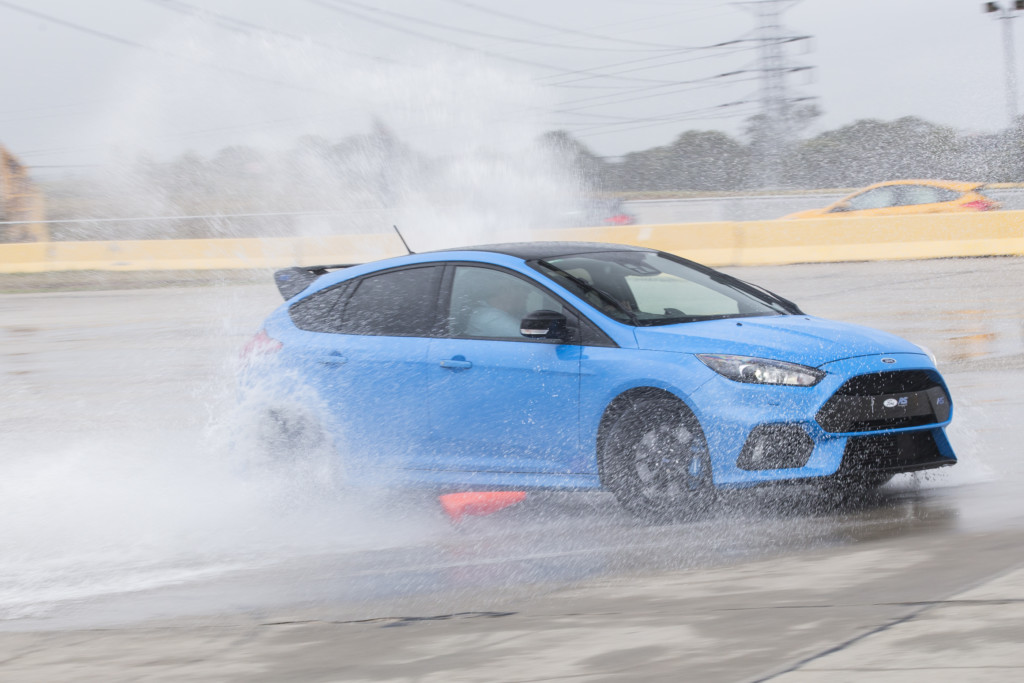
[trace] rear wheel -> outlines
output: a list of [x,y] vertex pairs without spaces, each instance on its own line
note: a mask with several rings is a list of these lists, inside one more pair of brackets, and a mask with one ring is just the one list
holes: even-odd
[[274,408],[268,409],[259,424],[258,440],[264,457],[268,460],[276,462],[292,462],[304,460],[311,454],[322,451],[327,446],[327,438],[318,420],[312,415],[302,410]]
[[344,483],[344,470],[333,440],[316,411],[303,406],[269,407],[261,413],[256,426],[255,439],[249,461],[257,470],[302,486],[335,487]]
[[627,402],[617,407],[602,435],[601,444],[602,476],[605,484],[624,507],[637,517],[654,521],[679,518],[706,510],[713,500],[714,492],[706,443],[697,419],[680,401],[666,398],[644,398]]

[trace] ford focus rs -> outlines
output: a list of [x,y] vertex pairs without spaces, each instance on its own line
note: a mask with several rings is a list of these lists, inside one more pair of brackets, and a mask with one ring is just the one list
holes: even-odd
[[[880,486],[895,474],[951,465],[957,461],[944,432],[953,415],[949,391],[926,350],[882,331],[806,315],[794,303],[764,289],[668,253],[650,249],[608,244],[533,242],[413,254],[368,264],[284,269],[274,275],[286,302],[270,315],[248,348],[247,386],[274,386],[266,422],[287,437],[328,444],[351,479],[464,490],[609,489],[627,509],[641,516],[671,514],[704,505],[718,489],[787,481],[817,482],[842,489]],[[301,420],[282,405],[294,396],[308,409]]]

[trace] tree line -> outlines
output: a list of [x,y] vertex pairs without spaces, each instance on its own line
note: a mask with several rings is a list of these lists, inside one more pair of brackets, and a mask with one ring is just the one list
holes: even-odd
[[[49,183],[46,189],[49,218],[128,216],[223,216],[227,214],[329,211],[347,212],[351,230],[361,229],[353,221],[376,225],[388,207],[473,202],[486,213],[517,211],[531,202],[538,205],[536,215],[525,216],[521,222],[550,223],[558,196],[580,203],[593,194],[733,192],[786,189],[849,188],[899,178],[938,178],[993,182],[1024,182],[1024,117],[1011,129],[985,134],[968,134],[912,116],[889,121],[865,119],[794,142],[774,160],[777,184],[768,188],[763,181],[764,155],[750,124],[743,140],[720,131],[690,130],[680,133],[671,143],[613,158],[602,158],[565,130],[542,134],[532,150],[481,150],[472,159],[421,153],[378,122],[370,132],[335,141],[315,136],[302,137],[286,150],[266,150],[248,146],[228,146],[207,157],[191,151],[165,162],[142,156],[103,169],[100,173]],[[294,234],[295,226],[285,219],[269,216],[244,220],[203,218],[171,224],[143,223],[118,225],[118,234],[124,238]],[[57,227],[54,239],[95,239],[98,226],[79,224]],[[530,181],[514,187],[517,178]]]
[[914,178],[962,179],[983,182],[1024,182],[1024,116],[1013,129],[984,134],[968,134],[915,117],[905,117],[890,121],[865,119],[809,137],[781,150],[777,186],[765,188],[761,171],[765,160],[754,143],[746,143],[720,131],[685,130],[671,144],[629,153],[618,159],[601,159],[566,132],[548,133],[549,143],[559,147],[579,172],[592,179],[600,189],[612,192],[726,192],[768,189],[806,189],[859,187],[886,180]]

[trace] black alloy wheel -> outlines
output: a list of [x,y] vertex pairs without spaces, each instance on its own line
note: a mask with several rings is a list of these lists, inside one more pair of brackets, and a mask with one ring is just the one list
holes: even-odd
[[602,436],[601,456],[603,481],[622,505],[636,517],[649,521],[668,521],[684,518],[707,510],[714,499],[710,462],[705,439],[697,419],[681,402],[672,399],[645,398],[628,403],[619,410]]

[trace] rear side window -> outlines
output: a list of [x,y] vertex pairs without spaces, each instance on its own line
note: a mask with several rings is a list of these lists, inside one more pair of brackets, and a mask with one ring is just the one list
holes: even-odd
[[438,292],[442,267],[428,266],[391,271],[362,278],[353,283],[354,290],[345,304],[338,329],[341,333],[359,335],[429,337],[434,333]]
[[899,205],[903,206],[936,203],[956,200],[961,194],[949,189],[918,185],[904,185],[899,187]]
[[300,329],[314,332],[335,333],[339,331],[341,304],[348,286],[348,282],[343,284],[315,293],[293,304],[289,309],[289,315],[294,324]]

